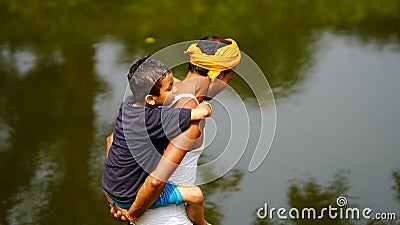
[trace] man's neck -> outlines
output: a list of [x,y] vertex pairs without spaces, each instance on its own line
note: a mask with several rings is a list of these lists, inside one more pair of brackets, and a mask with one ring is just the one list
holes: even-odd
[[188,71],[188,72],[184,79],[182,80],[187,80],[192,78],[201,77],[202,77],[200,74],[194,71],[192,72],[193,71]]
[[193,94],[198,100],[200,102],[202,101],[204,97],[202,96],[206,95],[208,88],[208,84],[209,86],[208,80],[203,76],[196,72],[188,71],[187,75],[185,77],[182,81],[183,82],[189,82],[187,83],[191,85],[187,85],[186,92],[187,93]]

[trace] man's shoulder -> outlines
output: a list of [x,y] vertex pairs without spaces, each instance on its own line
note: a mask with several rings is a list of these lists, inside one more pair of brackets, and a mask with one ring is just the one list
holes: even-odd
[[183,96],[179,98],[174,105],[175,108],[193,108],[197,107],[198,103],[197,99],[191,96]]

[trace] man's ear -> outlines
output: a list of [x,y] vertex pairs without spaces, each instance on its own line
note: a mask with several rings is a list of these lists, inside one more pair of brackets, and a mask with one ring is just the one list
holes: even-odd
[[156,104],[155,97],[152,95],[146,95],[145,100],[147,104],[154,106]]

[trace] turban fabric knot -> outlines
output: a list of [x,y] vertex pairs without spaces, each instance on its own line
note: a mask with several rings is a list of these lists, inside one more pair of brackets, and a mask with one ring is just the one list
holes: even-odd
[[188,49],[183,53],[189,54],[190,58],[190,63],[196,66],[210,70],[209,71],[208,76],[213,79],[217,77],[220,73],[222,71],[230,69],[234,67],[239,63],[241,58],[241,54],[237,44],[233,39],[227,38],[227,42],[228,41],[232,43],[217,50],[214,55],[208,55],[202,52],[200,48],[195,44],[190,45]]

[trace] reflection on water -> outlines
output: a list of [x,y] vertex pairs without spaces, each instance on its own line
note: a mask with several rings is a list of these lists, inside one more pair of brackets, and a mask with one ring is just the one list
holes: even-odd
[[[29,185],[21,186],[17,191],[10,199],[7,218],[8,223],[12,225],[23,224],[36,224],[41,220],[42,214],[46,214],[49,209],[49,204],[54,194],[54,190],[60,188],[60,182],[62,179],[62,172],[59,165],[53,159],[49,158],[49,154],[44,155],[42,151],[33,161],[34,163],[34,172],[29,182]],[[57,146],[53,146],[51,150],[55,150]]]
[[[374,0],[353,0],[321,1],[305,0],[281,1],[277,0],[208,2],[179,0],[158,2],[140,1],[24,1],[6,0],[1,2],[0,26],[3,31],[0,36],[0,178],[0,224],[47,224],[52,221],[57,224],[116,224],[108,215],[106,202],[101,195],[100,179],[104,154],[104,138],[111,130],[118,105],[125,91],[125,75],[131,60],[177,42],[196,39],[209,34],[234,37],[245,52],[253,58],[267,76],[279,104],[278,138],[270,153],[271,159],[254,173],[247,173],[247,165],[240,165],[221,179],[202,187],[206,194],[207,216],[214,223],[245,224],[255,218],[250,209],[271,198],[280,204],[287,193],[282,193],[282,186],[290,186],[289,204],[299,204],[305,200],[319,205],[323,199],[329,200],[334,189],[319,184],[319,180],[331,176],[330,172],[340,168],[351,169],[351,193],[360,191],[358,204],[394,205],[391,201],[394,195],[400,202],[400,173],[398,169],[398,94],[397,81],[400,26],[399,0],[387,0],[378,3]],[[248,103],[255,102],[254,95],[242,80],[237,79],[232,82],[233,89]],[[286,171],[294,168],[311,172],[318,180],[308,180],[300,173],[296,182],[287,183],[293,173]],[[251,123],[257,126],[260,115],[250,107]],[[394,193],[385,190],[393,188],[384,182],[390,179],[395,179]],[[155,37],[156,42],[150,46],[143,41],[149,36]],[[323,53],[331,44],[333,48],[327,61]],[[175,6],[184,4],[192,11],[185,11]],[[398,171],[383,177],[385,172],[394,170]],[[342,188],[349,184],[342,178]],[[336,177],[331,183],[340,183]]]
[[[214,224],[221,224],[223,217],[222,210],[224,206],[223,201],[231,196],[235,194],[235,192],[239,191],[238,185],[242,180],[245,173],[239,169],[233,169],[222,177],[210,183],[202,185],[200,187],[205,197],[205,208],[206,218],[209,223]],[[203,172],[202,176],[207,176],[208,174]]]
[[[313,208],[319,214],[322,208],[328,208],[330,205],[336,208],[336,201],[339,196],[346,196],[351,202],[353,198],[348,198],[349,180],[345,171],[339,171],[327,185],[320,184],[316,178],[299,179],[299,178],[288,181],[290,184],[286,194],[288,204],[288,208],[297,208],[300,212],[304,208]],[[277,214],[273,214],[272,219],[270,219],[270,215],[268,213],[268,217],[264,219],[255,219],[253,223],[254,225],[275,224],[290,224],[301,225],[324,224],[353,224],[351,221],[338,219],[334,220],[330,219],[328,215],[322,219],[304,219],[282,220],[277,218]],[[351,207],[355,207],[354,203]],[[269,206],[270,208],[275,206]]]
[[9,48],[6,45],[2,50],[2,54],[4,58],[8,60],[9,65],[12,65],[13,69],[15,69],[17,73],[15,74],[21,76],[22,76],[26,74],[28,72],[35,67],[35,64],[37,59],[36,57],[31,51],[27,50],[16,50],[15,52],[11,53]]
[[[397,225],[396,220],[383,220],[345,219],[346,215],[350,218],[354,217],[358,214],[346,213],[346,209],[359,209],[359,217],[362,218],[362,210],[364,209],[357,204],[357,196],[349,196],[348,192],[351,184],[348,176],[349,172],[341,170],[335,174],[333,179],[326,185],[322,185],[318,179],[314,178],[301,179],[297,178],[289,181],[290,184],[286,194],[288,206],[284,215],[288,216],[288,211],[293,208],[295,208],[301,213],[296,215],[302,217],[302,211],[304,208],[308,209],[310,208],[315,209],[317,219],[279,219],[276,209],[273,213],[272,219],[269,211],[265,219],[256,218],[253,222],[254,225],[309,225],[329,224],[348,225],[356,224],[375,225]],[[327,211],[320,211],[324,208],[328,210],[329,206],[339,209],[336,215],[338,217],[342,216],[343,219],[331,219],[330,216],[335,216],[335,213],[331,214]],[[346,203],[338,202],[338,198],[341,198],[346,197]],[[369,215],[372,217],[378,210],[372,208],[373,212]],[[318,218],[323,212],[325,216],[321,219]],[[308,214],[308,211],[304,215],[307,217],[315,214]],[[275,206],[268,206],[268,211],[273,207],[280,208]],[[342,209],[344,213],[340,215],[340,209]],[[397,172],[394,172],[394,175],[397,179]],[[339,203],[343,204],[345,206],[339,206]],[[395,184],[398,185],[398,179]],[[296,216],[295,212],[292,215]]]
[[[49,221],[56,220],[66,211],[72,215],[64,219],[64,223],[76,223],[88,221],[85,217],[92,207],[91,200],[91,190],[88,186],[89,175],[87,163],[89,157],[88,150],[92,142],[92,128],[91,124],[93,120],[92,103],[95,90],[96,82],[93,78],[91,59],[92,53],[90,46],[75,46],[71,45],[63,47],[59,54],[52,51],[48,54],[37,54],[37,49],[30,55],[35,55],[34,67],[23,56],[21,63],[29,65],[21,70],[17,70],[18,63],[7,64],[8,58],[3,55],[1,63],[5,65],[2,69],[1,84],[1,119],[6,124],[4,132],[9,132],[2,141],[8,149],[2,150],[0,183],[5,184],[0,187],[2,201],[0,219],[0,224],[24,224],[27,220],[36,224],[45,224]],[[10,49],[11,55],[19,54],[19,49],[4,47]],[[23,76],[17,75],[18,71],[24,71]],[[60,61],[60,53],[65,60]],[[86,199],[89,201],[82,201],[78,199]]]
[[[6,23],[1,24],[4,29],[9,31],[0,36],[0,43],[10,43],[10,48],[13,53],[15,47],[28,46],[40,53],[45,54],[71,44],[84,43],[92,45],[104,35],[110,35],[120,40],[129,49],[130,55],[151,53],[168,45],[179,41],[196,39],[207,34],[217,34],[235,37],[243,49],[254,58],[267,75],[276,96],[283,97],[299,91],[297,86],[307,78],[306,69],[311,68],[313,64],[313,54],[318,46],[314,44],[322,30],[328,29],[348,35],[356,36],[367,42],[372,39],[379,43],[398,42],[399,27],[395,21],[399,21],[398,4],[397,0],[389,0],[382,4],[375,4],[374,0],[356,1],[338,0],[335,4],[310,0],[285,2],[275,0],[247,1],[239,4],[233,0],[229,0],[222,4],[205,4],[180,0],[159,3],[158,7],[151,6],[148,1],[132,2],[128,1],[116,3],[112,1],[103,2],[85,1],[70,1],[74,4],[49,1],[38,4],[34,1],[18,2],[8,0],[2,2],[4,11],[1,16]],[[144,40],[149,36],[157,37],[154,45],[147,45]],[[188,13],[175,6],[184,4],[194,11]],[[214,16],[204,16],[205,14],[214,15],[225,19],[216,21]],[[243,95],[250,94],[244,91]],[[22,28],[20,24],[27,25]]]
[[393,188],[394,189],[396,193],[395,195],[398,201],[400,202],[400,171],[396,171],[394,172],[393,173],[393,177],[395,181],[395,185],[394,183]]

